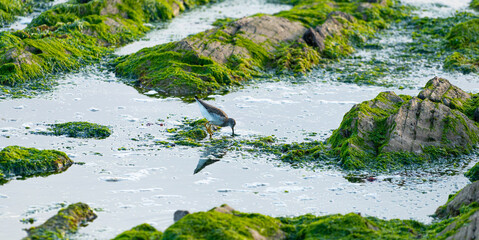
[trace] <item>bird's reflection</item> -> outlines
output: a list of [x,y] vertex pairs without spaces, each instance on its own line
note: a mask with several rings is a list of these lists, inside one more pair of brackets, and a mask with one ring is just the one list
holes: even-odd
[[224,156],[225,156],[228,150],[228,147],[223,145],[214,145],[216,146],[206,147],[204,150],[198,162],[196,169],[194,171],[194,175],[202,170],[207,166],[219,161]]

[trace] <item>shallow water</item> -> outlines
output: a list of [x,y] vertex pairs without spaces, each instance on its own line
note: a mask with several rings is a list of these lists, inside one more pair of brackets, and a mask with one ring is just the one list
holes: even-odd
[[[109,239],[117,234],[145,221],[162,230],[173,224],[173,212],[182,208],[191,212],[208,210],[225,202],[239,211],[257,212],[274,216],[294,216],[307,213],[322,214],[357,212],[386,219],[396,218],[413,219],[428,222],[435,209],[446,202],[448,195],[464,187],[469,182],[460,171],[456,176],[423,175],[410,175],[376,176],[377,181],[361,183],[349,183],[342,172],[334,170],[321,170],[295,169],[264,156],[256,156],[241,152],[228,152],[217,162],[208,166],[197,174],[193,174],[199,160],[205,159],[212,149],[182,147],[166,148],[153,143],[158,140],[166,140],[168,134],[165,129],[175,126],[184,118],[202,118],[196,103],[186,103],[177,98],[160,99],[141,94],[133,88],[122,83],[111,73],[93,66],[76,73],[59,76],[60,85],[52,92],[30,99],[13,99],[0,101],[0,149],[11,144],[42,149],[57,149],[65,152],[76,162],[84,162],[84,165],[74,165],[64,173],[24,180],[14,180],[0,187],[0,239],[17,239],[26,235],[21,229],[39,225],[58,211],[62,205],[82,201],[95,208],[99,217],[86,228],[81,228],[75,238]],[[456,74],[444,74],[440,68],[424,68],[421,74],[412,75],[414,88],[404,90],[332,82],[336,76],[319,69],[302,78],[284,78],[280,81],[258,81],[223,96],[213,96],[209,102],[223,109],[237,121],[237,138],[249,138],[254,135],[274,135],[287,142],[305,140],[310,132],[318,133],[315,139],[325,140],[338,125],[344,114],[355,104],[375,97],[379,92],[389,90],[397,93],[416,95],[427,80],[436,75],[445,76],[454,84],[468,91],[479,92],[477,78]],[[87,121],[111,126],[113,135],[104,140],[67,138],[31,134],[30,131],[46,129],[46,124],[67,121]],[[149,35],[149,39],[167,39],[162,41],[178,39],[175,31],[167,33],[176,23],[174,18],[164,30],[154,31],[162,36]],[[194,17],[187,15],[210,16],[207,11],[218,11],[212,6],[185,13],[185,18]],[[118,51],[136,51],[147,45],[130,45]],[[32,217],[37,220],[33,225],[21,224],[20,219]],[[230,128],[223,128],[214,138],[231,135]],[[356,53],[364,57],[378,53],[365,51]],[[470,166],[479,160],[475,156],[466,156],[472,159]],[[210,18],[200,17],[198,21],[213,22]],[[387,33],[382,40],[391,41]],[[239,9],[240,5],[230,4]]]

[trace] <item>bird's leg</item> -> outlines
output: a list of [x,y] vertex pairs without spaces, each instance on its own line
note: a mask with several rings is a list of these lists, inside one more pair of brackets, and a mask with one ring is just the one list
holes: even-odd
[[208,123],[210,122],[206,123],[205,122],[205,127],[210,137],[211,139],[212,137],[212,133],[213,135],[211,128],[211,124]]

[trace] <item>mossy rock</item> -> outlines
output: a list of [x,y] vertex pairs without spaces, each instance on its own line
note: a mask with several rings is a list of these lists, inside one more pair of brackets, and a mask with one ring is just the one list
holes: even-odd
[[26,177],[37,176],[44,176],[64,171],[74,163],[65,153],[54,150],[40,150],[33,148],[28,148],[17,146],[7,146],[0,153],[0,176],[2,181],[6,181],[8,178],[16,176]]
[[28,236],[24,238],[24,240],[43,239],[65,239],[69,238],[68,235],[77,232],[79,226],[85,226],[87,222],[92,221],[98,217],[93,211],[87,204],[79,202],[80,203],[71,204],[66,208],[62,209],[54,216],[48,219],[46,222],[39,226],[27,229]]
[[126,232],[121,233],[111,240],[157,240],[161,239],[162,233],[150,225],[145,223],[134,227],[130,230],[124,231]]
[[[218,23],[216,28],[188,37],[180,41],[145,49],[132,55],[120,57],[113,61],[116,73],[122,77],[137,80],[140,86],[149,89],[154,89],[167,95],[190,96],[197,94],[209,94],[219,91],[227,91],[230,87],[235,86],[255,77],[268,76],[268,71],[303,73],[308,71],[319,64],[335,61],[354,52],[354,45],[361,44],[389,22],[406,16],[389,1],[382,1],[378,3],[367,3],[320,0],[312,1],[286,1],[294,5],[293,9],[273,15],[259,14],[235,20],[227,19]],[[311,32],[316,41],[306,41],[307,31]]]
[[464,174],[471,182],[475,182],[475,181],[479,180],[479,163],[476,163],[475,165]]
[[474,9],[477,10],[479,10],[479,0],[473,0],[471,1],[469,6]]
[[242,213],[234,210],[226,205],[211,210],[207,212],[199,212],[187,215],[167,229],[163,234],[162,239],[259,239],[278,239],[283,238],[284,234],[280,229],[280,221],[271,217],[259,214],[254,214]]
[[33,1],[27,0],[29,1],[17,0],[0,0],[0,27],[1,27],[12,22],[16,19],[17,16],[23,15],[32,11],[32,6],[31,8],[30,3]]
[[[447,239],[453,235],[456,239],[471,239],[476,233],[475,224],[479,218],[479,204],[475,203],[463,208],[459,215],[446,219],[436,221],[431,224],[426,224],[413,220],[403,220],[397,219],[385,220],[374,217],[364,217],[357,213],[341,214],[335,214],[323,216],[315,216],[310,214],[294,217],[284,217],[274,218],[257,213],[245,213],[239,212],[226,205],[204,212],[198,212],[187,215],[166,229],[162,235],[149,225],[145,224],[136,227],[146,228],[146,230],[129,230],[119,235],[114,239],[132,239],[136,236],[140,237],[136,239],[269,239],[382,239]],[[143,231],[145,235],[134,235]],[[117,238],[121,236],[125,238]]]
[[26,29],[13,32],[0,32],[0,84],[14,86],[45,77],[51,74],[73,70],[85,65],[96,63],[101,59],[111,53],[114,47],[120,46],[139,38],[151,29],[144,24],[148,22],[170,19],[186,9],[211,2],[207,0],[173,1],[157,0],[148,1],[136,0],[100,0],[82,1],[70,0],[72,1],[56,5],[51,9],[43,12],[33,20]]
[[38,134],[52,135],[59,136],[63,135],[68,137],[77,138],[90,138],[105,139],[111,135],[111,130],[106,126],[101,125],[93,123],[85,122],[66,122],[68,123],[49,124],[50,128],[45,132],[38,132]]
[[428,82],[425,88],[417,97],[405,96],[398,96],[392,92],[382,92],[375,99],[355,105],[344,117],[339,128],[334,131],[328,142],[332,148],[332,153],[339,157],[343,168],[348,169],[358,169],[391,170],[414,164],[421,164],[429,162],[445,157],[457,156],[469,152],[476,147],[479,142],[479,124],[473,120],[472,112],[478,101],[471,95],[452,85],[447,80],[436,77]]

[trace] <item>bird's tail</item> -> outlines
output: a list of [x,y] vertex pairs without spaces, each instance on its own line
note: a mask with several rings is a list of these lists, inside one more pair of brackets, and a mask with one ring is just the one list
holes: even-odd
[[194,96],[195,100],[198,100],[199,99],[196,95]]

